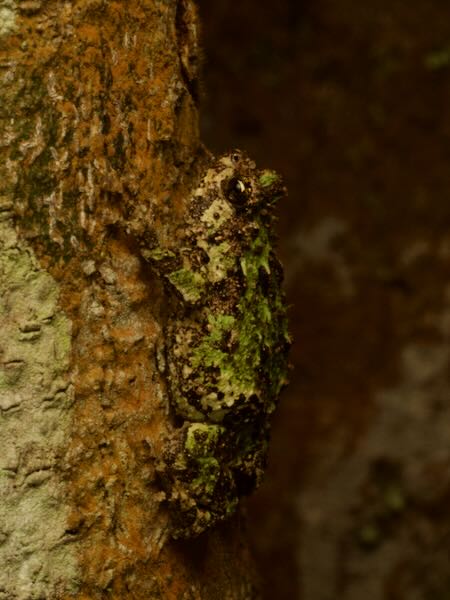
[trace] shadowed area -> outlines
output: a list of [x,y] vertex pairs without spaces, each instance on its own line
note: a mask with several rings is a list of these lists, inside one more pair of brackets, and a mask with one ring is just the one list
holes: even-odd
[[450,392],[450,205],[448,201],[450,26],[447,4],[439,0],[406,4],[396,0],[373,3],[248,0],[237,3],[200,1],[204,44],[203,139],[217,154],[237,146],[249,152],[260,168],[271,167],[283,173],[290,195],[278,208],[280,248],[283,257],[293,337],[291,385],[286,392],[275,419],[268,476],[262,488],[247,504],[250,529],[263,578],[265,598],[313,600],[449,599],[450,593],[447,552],[450,544]]

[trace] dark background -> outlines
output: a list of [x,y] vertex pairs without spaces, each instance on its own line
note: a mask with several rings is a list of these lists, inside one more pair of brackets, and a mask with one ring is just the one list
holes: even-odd
[[261,167],[273,167],[285,177],[290,196],[279,208],[280,252],[284,262],[294,344],[291,357],[294,368],[275,420],[268,475],[263,486],[247,504],[250,531],[267,599],[336,600],[450,600],[450,36],[450,5],[448,1],[260,0],[200,0],[205,55],[202,106],[204,142],[217,154],[236,146],[248,151]]

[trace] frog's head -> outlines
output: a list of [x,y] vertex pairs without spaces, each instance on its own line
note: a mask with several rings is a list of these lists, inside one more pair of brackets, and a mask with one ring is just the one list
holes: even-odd
[[198,188],[194,191],[190,205],[190,212],[193,223],[193,228],[200,236],[206,231],[208,235],[216,233],[225,226],[232,228],[236,225],[241,226],[246,223],[259,222],[265,222],[269,227],[273,216],[273,207],[276,201],[285,195],[285,189],[280,176],[273,171],[257,169],[255,163],[239,150],[235,150],[218,158],[206,172]]
[[220,186],[224,197],[237,211],[249,211],[270,209],[276,201],[285,195],[285,190],[281,177],[273,170],[258,170],[254,162],[241,151],[235,150],[219,159]]

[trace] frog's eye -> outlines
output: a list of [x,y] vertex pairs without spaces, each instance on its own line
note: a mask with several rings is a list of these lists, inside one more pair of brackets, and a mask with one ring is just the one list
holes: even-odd
[[225,194],[228,200],[233,204],[238,206],[242,206],[246,203],[248,196],[249,191],[243,181],[236,177],[232,177],[225,185]]

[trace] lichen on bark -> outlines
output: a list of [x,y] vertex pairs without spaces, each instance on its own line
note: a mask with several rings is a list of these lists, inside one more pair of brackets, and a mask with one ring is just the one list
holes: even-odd
[[[227,532],[216,532],[208,538],[211,552],[201,572],[193,570],[188,553],[168,543],[169,517],[154,465],[173,426],[164,379],[158,371],[156,357],[163,338],[162,327],[168,311],[162,285],[138,252],[142,239],[151,247],[152,229],[157,228],[160,241],[170,239],[182,221],[188,192],[204,166],[206,153],[199,140],[197,105],[199,55],[195,4],[189,0],[97,0],[4,2],[0,2],[3,18],[0,40],[0,196],[14,222],[19,242],[32,250],[40,269],[58,284],[58,305],[71,322],[71,373],[75,402],[71,404],[70,429],[63,435],[63,449],[55,459],[55,469],[64,469],[66,487],[63,495],[71,510],[65,515],[68,538],[76,540],[79,589],[69,597],[92,598],[178,598],[183,596],[219,597],[248,598],[252,582],[240,531],[231,525]],[[35,322],[22,332],[29,344],[37,345]]]
[[11,206],[3,203],[0,207],[0,507],[0,598],[37,598],[52,593],[54,598],[65,592],[76,590],[79,579],[76,551],[66,530],[70,506],[66,494],[61,460],[70,426],[70,419],[74,390],[68,372],[71,344],[71,323],[59,306],[59,286],[49,273],[40,268],[31,248],[19,240],[12,224]]

